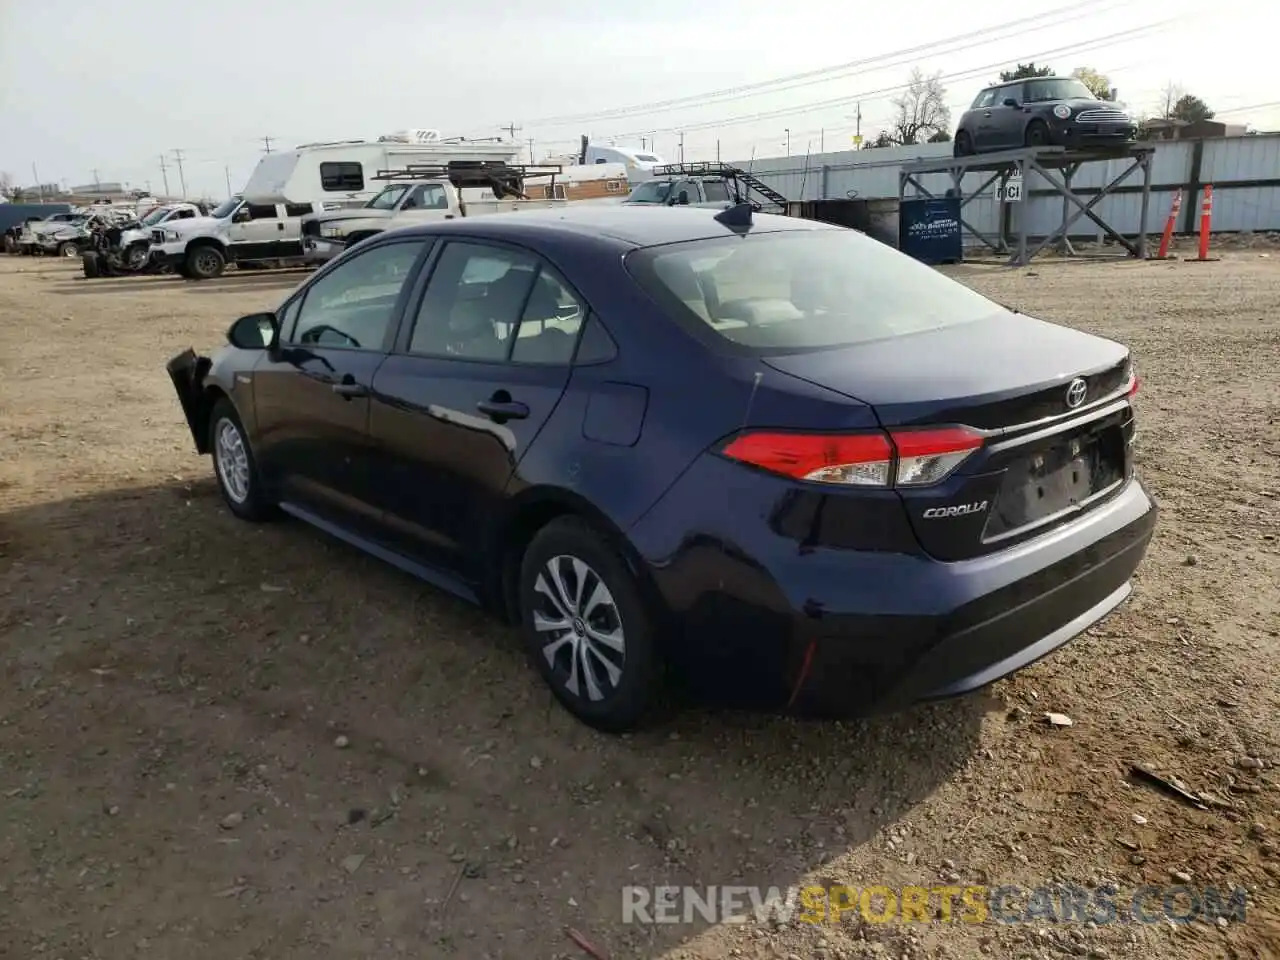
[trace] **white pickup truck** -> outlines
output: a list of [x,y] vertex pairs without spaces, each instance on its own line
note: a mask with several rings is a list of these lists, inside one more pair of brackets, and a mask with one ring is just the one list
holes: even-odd
[[525,199],[523,187],[524,178],[554,177],[560,167],[521,167],[504,164],[463,161],[436,167],[416,165],[393,171],[380,171],[375,179],[388,180],[388,185],[362,207],[329,211],[302,218],[303,257],[309,263],[323,263],[363,239],[391,229],[440,220],[564,206],[566,199]]
[[210,279],[221,275],[227,263],[252,264],[299,259],[302,253],[300,238],[302,218],[321,209],[320,203],[254,204],[239,196],[233,196],[213,210],[208,216],[183,219],[151,228],[150,261],[170,268],[188,279]]

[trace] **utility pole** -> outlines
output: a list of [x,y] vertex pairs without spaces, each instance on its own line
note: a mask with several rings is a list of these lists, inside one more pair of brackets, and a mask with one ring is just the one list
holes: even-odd
[[232,192],[229,175],[229,165],[224,165],[224,174],[226,182],[227,195],[231,198]]
[[273,138],[269,136],[263,136],[262,140],[264,144],[264,153],[268,154],[272,152],[272,148],[271,145]]
[[178,170],[182,194],[182,198],[186,199],[187,190],[185,180],[183,165],[183,150],[175,148],[173,151]]
[[159,163],[163,181],[165,198],[168,199],[170,196],[170,189],[167,177],[167,166],[165,157],[162,153],[159,157]]
[[825,154],[825,128],[820,128],[820,154]]
[[101,193],[99,172],[96,168],[91,171],[95,187],[95,192]]
[[527,138],[526,142],[528,146],[529,154],[529,161],[531,165],[535,163],[534,156],[534,144],[535,142],[534,138]]
[[522,127],[515,125],[513,122],[504,127],[500,127],[497,129],[507,132],[511,139],[515,139],[516,133],[521,131]]
[[785,128],[786,141],[785,142],[786,155],[789,157],[791,154],[791,132],[789,128]]
[[34,181],[33,186],[36,190],[39,197],[43,200],[43,191],[35,162],[33,162],[32,165],[33,177]]
[[719,164],[721,160],[720,145],[720,141],[717,137],[716,144],[716,160]]
[[681,132],[679,142],[679,161],[682,165],[684,162],[684,132]]

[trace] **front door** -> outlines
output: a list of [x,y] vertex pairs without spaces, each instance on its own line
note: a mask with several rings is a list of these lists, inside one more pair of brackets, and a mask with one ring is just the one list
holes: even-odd
[[281,242],[284,238],[284,222],[281,208],[274,204],[258,204],[246,203],[235,216],[242,217],[247,213],[247,219],[232,223],[228,234],[230,249],[234,260],[259,260],[277,258]]
[[326,271],[300,290],[282,311],[281,343],[254,368],[255,449],[265,478],[284,501],[300,505],[334,522],[367,530],[376,523],[377,510],[369,506],[368,433],[371,389],[376,371],[385,358],[412,272],[426,244],[420,237],[377,245]]
[[422,561],[474,582],[480,575],[481,554],[517,466],[558,403],[569,378],[571,360],[585,312],[581,301],[549,265],[526,250],[476,241],[447,243],[437,256],[425,288],[392,354],[376,373],[370,423],[376,478],[385,523],[399,548]]
[[[1023,88],[1018,85],[997,90],[995,101],[991,107],[991,146],[998,149],[1012,149],[1022,146],[1023,140],[1024,113],[1021,105],[1023,101]],[[1004,102],[1012,99],[1016,105],[1010,106]]]

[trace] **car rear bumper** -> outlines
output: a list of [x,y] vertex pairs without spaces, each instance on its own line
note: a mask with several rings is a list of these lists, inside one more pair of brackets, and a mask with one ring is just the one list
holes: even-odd
[[[1001,552],[966,561],[940,562],[920,554],[811,547],[778,534],[779,523],[750,523],[747,517],[770,515],[728,495],[711,502],[701,497],[694,527],[704,534],[664,543],[665,531],[677,529],[671,493],[631,532],[632,542],[648,561],[653,588],[671,616],[670,654],[680,674],[701,698],[742,706],[784,707],[809,715],[848,716],[899,709],[916,702],[962,694],[985,686],[1049,654],[1106,616],[1128,596],[1130,579],[1144,555],[1155,525],[1156,508],[1136,478],[1108,501],[1073,522]],[[699,462],[675,486],[721,480],[722,467]]]

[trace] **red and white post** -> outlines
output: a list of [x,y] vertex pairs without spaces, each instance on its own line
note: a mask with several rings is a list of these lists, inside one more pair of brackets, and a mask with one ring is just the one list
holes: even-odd
[[1220,259],[1208,257],[1211,229],[1212,201],[1212,184],[1205,184],[1201,204],[1201,212],[1199,234],[1199,244],[1198,257],[1185,259],[1190,262],[1210,262]]

